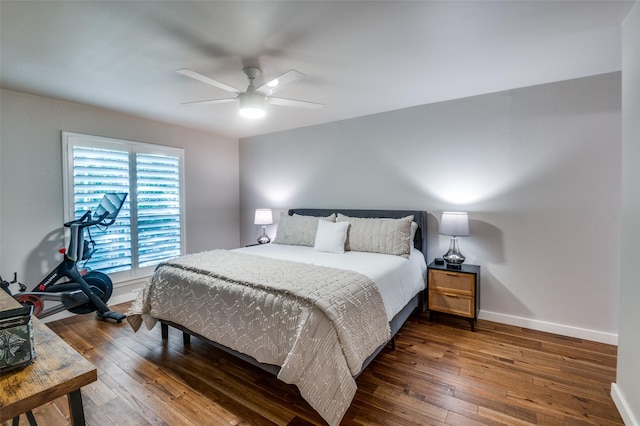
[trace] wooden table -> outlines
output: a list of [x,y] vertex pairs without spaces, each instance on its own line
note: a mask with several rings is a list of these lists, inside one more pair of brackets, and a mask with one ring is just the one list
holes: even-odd
[[[67,394],[70,411],[72,425],[85,425],[84,413],[80,388],[97,380],[97,371],[95,367],[37,318],[33,317],[34,341],[36,356],[35,361],[24,369],[0,375],[0,423],[11,419]],[[0,289],[0,310],[4,310],[19,307],[18,303],[5,292]]]

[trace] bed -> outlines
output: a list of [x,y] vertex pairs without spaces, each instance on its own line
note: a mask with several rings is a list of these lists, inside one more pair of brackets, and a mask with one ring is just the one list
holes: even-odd
[[160,321],[163,339],[168,339],[168,326],[182,330],[185,344],[194,335],[225,351],[276,375],[280,380],[297,386],[302,397],[331,425],[339,424],[356,392],[355,379],[390,341],[394,348],[394,336],[415,309],[425,310],[426,244],[426,211],[393,210],[293,209],[281,217],[273,243],[230,250],[216,250],[188,255],[159,265],[127,313],[129,322],[136,332],[144,323],[149,330]]

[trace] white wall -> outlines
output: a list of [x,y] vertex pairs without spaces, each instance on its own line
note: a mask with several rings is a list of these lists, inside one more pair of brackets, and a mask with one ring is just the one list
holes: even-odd
[[20,280],[35,285],[59,260],[58,248],[63,247],[63,206],[61,130],[185,148],[186,252],[195,252],[213,248],[232,248],[238,246],[239,220],[239,162],[238,141],[202,132],[90,107],[12,91],[1,90],[0,201],[0,275],[10,279],[14,271],[18,272]]
[[[253,209],[266,206],[280,211],[292,207],[389,208],[423,209],[432,212],[429,231],[429,259],[443,255],[449,239],[437,236],[437,224],[444,209],[470,211],[471,236],[459,243],[468,263],[482,265],[482,291],[481,316],[488,319],[616,344],[618,326],[619,226],[621,155],[621,73],[609,74],[428,105],[240,140],[241,243],[253,243],[260,229],[252,224]],[[273,237],[275,225],[268,231]]]
[[637,44],[640,39],[640,4],[637,2],[622,26],[622,83],[623,93],[622,97],[623,119],[622,170],[622,204],[621,261],[619,335],[618,357],[616,382],[612,387],[612,396],[627,426],[640,425],[640,367],[638,361],[640,357],[640,336],[638,329],[640,322],[640,285],[636,268],[640,252],[638,244],[640,237],[640,195],[639,191],[640,171],[638,164],[640,160],[640,114],[640,51]]

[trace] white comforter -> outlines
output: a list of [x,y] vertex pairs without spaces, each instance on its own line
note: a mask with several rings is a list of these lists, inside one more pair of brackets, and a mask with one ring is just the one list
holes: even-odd
[[[144,320],[149,329],[160,319],[172,321],[208,338],[252,357],[261,362],[281,366],[278,379],[297,385],[302,395],[322,416],[330,424],[338,424],[348,408],[356,390],[354,375],[359,372],[366,357],[389,338],[388,320],[394,316],[398,302],[382,300],[379,293],[398,294],[398,288],[420,287],[401,304],[400,309],[414,295],[424,287],[423,271],[417,273],[421,277],[418,284],[408,285],[411,274],[404,271],[398,276],[398,268],[380,267],[382,256],[385,262],[407,265],[410,261],[396,256],[373,255],[377,260],[371,261],[371,254],[351,253],[357,256],[323,256],[300,247],[270,245],[261,247],[241,249],[234,252],[216,251],[186,256],[159,268],[129,311],[128,319],[136,331]],[[340,291],[331,290],[319,296],[316,283],[323,282],[323,288],[340,279],[349,281],[349,285],[339,284]],[[347,257],[351,257],[350,266],[368,272],[367,277],[358,272],[336,269]],[[314,259],[315,266],[272,258],[293,258],[299,261]],[[361,305],[355,313],[347,313],[346,305]],[[211,262],[208,253],[216,253],[220,259]],[[260,253],[262,256],[246,256],[246,253]],[[273,282],[268,290],[263,283],[268,281]],[[247,268],[245,262],[249,258],[253,264]],[[331,268],[323,266],[338,261]],[[376,280],[375,285],[370,278],[372,274]],[[387,290],[378,292],[380,286]]]

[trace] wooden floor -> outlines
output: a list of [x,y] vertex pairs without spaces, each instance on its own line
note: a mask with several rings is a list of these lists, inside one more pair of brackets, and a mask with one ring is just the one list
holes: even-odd
[[[343,421],[344,425],[600,425],[623,425],[622,421],[610,397],[610,384],[615,381],[616,347],[478,320],[476,332],[470,332],[468,323],[445,317],[429,324],[426,314],[414,314],[398,335],[396,351],[386,348],[357,380],[358,391]],[[233,358],[193,337],[190,346],[183,347],[181,333],[171,329],[168,344],[162,344],[159,327],[134,333],[127,323],[114,324],[96,320],[93,313],[50,323],[50,327],[98,368],[98,381],[82,389],[87,425],[320,425],[324,422],[299,395],[296,388],[285,384],[261,370]],[[40,426],[69,424],[66,399],[62,398],[33,411]],[[125,304],[114,307],[123,312],[129,306]],[[29,424],[23,414],[20,424]]]

